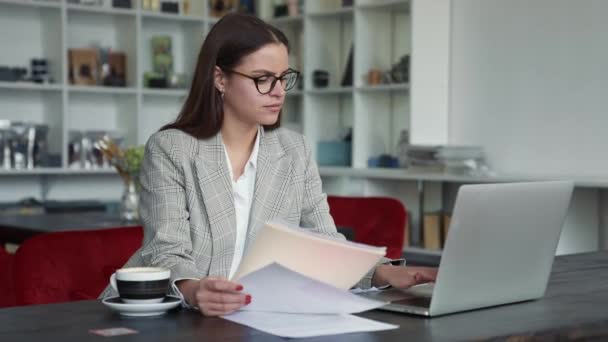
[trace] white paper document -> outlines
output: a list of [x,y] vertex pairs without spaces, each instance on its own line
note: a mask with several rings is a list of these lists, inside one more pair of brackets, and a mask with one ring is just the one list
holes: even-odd
[[225,319],[271,334],[287,338],[300,338],[339,334],[388,330],[398,328],[397,325],[388,324],[367,319],[348,314],[332,315],[287,314],[283,313],[240,311],[228,316],[224,316]]
[[361,297],[349,292],[307,277],[276,263],[272,263],[241,278],[240,282],[244,288],[244,292],[252,295],[252,302],[241,310],[264,312],[277,312],[303,314],[344,314],[361,312],[377,308],[388,303],[386,303]]
[[274,262],[279,263],[308,277],[322,281],[342,289],[347,290],[356,284],[386,253],[386,248],[365,245],[335,238],[311,232],[307,229],[289,225],[287,222],[273,221],[265,224],[257,234],[247,253],[243,258],[232,280],[238,282],[246,275]]

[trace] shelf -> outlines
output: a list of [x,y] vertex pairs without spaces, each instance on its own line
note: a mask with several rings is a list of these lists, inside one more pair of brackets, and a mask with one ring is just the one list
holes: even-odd
[[405,91],[409,90],[409,84],[405,83],[401,83],[399,84],[383,84],[379,85],[365,86],[357,87],[356,90],[362,92],[376,92],[399,91]]
[[58,84],[40,84],[28,82],[0,82],[0,89],[16,90],[39,91],[62,91],[62,85]]
[[42,167],[40,168],[35,168],[30,170],[26,169],[20,170],[0,170],[0,176],[26,176],[31,175],[31,176],[54,175],[117,175],[116,169],[74,169],[55,167]]
[[321,11],[317,12],[309,12],[306,16],[312,19],[322,19],[329,18],[327,19],[338,18],[345,18],[352,17],[354,12],[353,7],[349,6],[350,7],[346,7]]
[[305,18],[301,15],[296,15],[298,16],[288,16],[273,18],[267,20],[268,23],[274,25],[301,25],[303,22],[303,18]]
[[202,17],[191,16],[178,14],[167,13],[150,11],[146,10],[141,11],[143,18],[168,20],[179,21],[192,22],[203,23],[207,20]]
[[114,8],[109,8],[98,6],[88,5],[68,4],[67,7],[68,12],[83,13],[94,13],[112,15],[136,16],[136,12],[134,9]]
[[328,88],[317,88],[311,89],[306,91],[307,94],[316,95],[331,95],[348,94],[352,94],[353,90],[353,87],[338,87],[330,88],[332,87]]
[[376,0],[372,3],[358,4],[355,9],[368,10],[380,10],[396,12],[409,12],[410,2],[409,0],[385,0],[381,1]]
[[75,93],[85,93],[102,94],[125,95],[131,95],[136,93],[136,88],[130,87],[115,87],[93,86],[74,86],[72,85],[68,87],[68,91]]
[[141,93],[145,96],[161,96],[180,97],[184,97],[188,95],[188,89],[158,89],[144,88]]
[[574,182],[575,186],[581,188],[608,188],[608,177],[581,176],[561,175],[549,175],[543,176],[520,174],[476,175],[468,175],[440,172],[402,169],[398,168],[365,168],[333,167],[321,166],[319,169],[320,175],[324,177],[348,177],[387,180],[447,182],[454,183],[495,183],[518,182],[553,181],[565,180]]
[[43,8],[53,8],[60,9],[61,7],[61,3],[57,1],[57,2],[48,1],[16,0],[0,0],[0,4],[9,4],[14,5],[34,7]]
[[361,168],[339,167],[319,167],[321,176],[344,176],[348,177],[376,179],[391,180],[418,181],[416,180],[426,181],[474,183],[509,182],[543,180],[539,178],[535,178],[528,176],[513,176],[509,175],[495,176],[477,176],[428,171],[414,171],[406,169],[394,168]]

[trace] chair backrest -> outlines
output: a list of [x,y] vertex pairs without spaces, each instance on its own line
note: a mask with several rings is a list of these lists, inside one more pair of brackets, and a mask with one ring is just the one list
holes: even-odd
[[108,229],[49,233],[39,235],[25,241],[16,252],[14,263],[14,276],[16,299],[17,305],[40,304],[81,300],[97,298],[108,283],[111,275],[115,270],[123,266],[131,255],[141,246],[143,237],[143,229],[139,227],[124,227]]
[[14,255],[8,253],[1,242],[0,244],[0,308],[4,307],[13,306],[16,304],[15,300],[15,296],[13,276],[13,271]]
[[353,228],[354,234],[354,241],[376,246],[382,246],[387,247],[387,252],[386,256],[389,258],[401,258],[406,231],[407,211],[405,207],[399,200],[391,198],[375,197],[352,197],[328,196],[328,203],[330,208],[330,212],[337,226]]

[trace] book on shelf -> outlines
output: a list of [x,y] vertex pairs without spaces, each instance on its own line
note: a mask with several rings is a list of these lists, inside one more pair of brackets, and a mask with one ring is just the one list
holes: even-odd
[[386,253],[386,247],[375,247],[349,241],[342,239],[308,231],[308,229],[294,226],[282,221],[271,221],[263,226],[252,243],[232,279],[237,280],[250,273],[275,262],[287,268],[311,278],[342,289],[348,289],[355,285],[370,270],[374,267]]

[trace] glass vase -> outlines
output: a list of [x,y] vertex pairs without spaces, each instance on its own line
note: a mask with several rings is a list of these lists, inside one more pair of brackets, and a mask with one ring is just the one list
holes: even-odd
[[120,213],[121,219],[127,221],[135,221],[139,220],[139,197],[136,180],[132,179],[125,181],[125,187],[121,198]]

